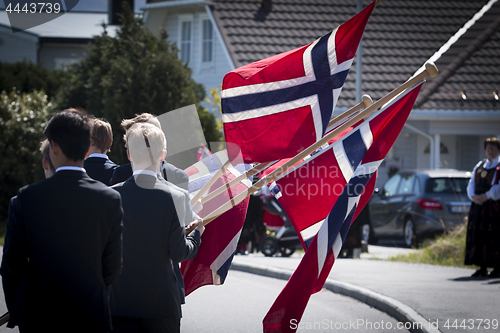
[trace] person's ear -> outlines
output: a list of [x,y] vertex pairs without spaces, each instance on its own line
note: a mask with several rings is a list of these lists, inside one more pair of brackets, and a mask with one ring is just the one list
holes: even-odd
[[42,157],[42,166],[45,171],[49,170],[49,164],[47,159],[44,155],[44,157]]
[[87,153],[86,151],[85,158],[84,158],[85,160],[88,156],[90,152],[92,146],[91,144],[88,148]]
[[127,153],[127,157],[129,161],[132,161],[132,159],[130,155],[130,154],[128,147],[126,151]]
[[159,162],[163,162],[161,161],[165,160],[167,152],[168,151],[164,150],[161,155],[159,159]]
[[50,141],[50,148],[49,153],[50,151],[50,156],[56,156],[60,155],[61,151],[61,150],[58,144],[54,141]]

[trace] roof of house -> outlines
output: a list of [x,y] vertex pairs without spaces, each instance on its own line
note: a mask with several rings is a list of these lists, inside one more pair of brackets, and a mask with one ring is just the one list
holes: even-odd
[[[101,35],[103,31],[102,24],[108,22],[108,13],[94,13],[72,12],[68,12],[52,20],[24,31],[42,38],[48,38],[52,39],[56,38],[71,39],[91,39],[96,35]],[[11,24],[6,11],[0,11],[0,25],[2,25],[10,28]],[[114,25],[110,26],[107,26],[106,31],[111,37],[115,37],[118,26]]]
[[[367,24],[363,39],[363,77],[362,92],[370,95],[375,101],[408,79],[427,61],[435,54],[441,55],[435,62],[441,74],[429,80],[423,87],[415,106],[420,109],[459,110],[500,110],[500,100],[494,99],[500,88],[500,1],[492,0],[384,0],[374,10]],[[216,4],[210,7],[236,67],[308,44],[349,19],[357,13],[355,0],[213,0]],[[338,107],[352,107],[355,103],[355,61],[352,66],[337,104]],[[479,11],[488,4],[492,7],[486,7],[483,14]],[[450,48],[440,52],[443,45]],[[365,7],[371,1],[363,0]]]

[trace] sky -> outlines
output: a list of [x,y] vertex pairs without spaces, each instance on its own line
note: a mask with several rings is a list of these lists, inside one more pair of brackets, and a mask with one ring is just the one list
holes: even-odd
[[[92,12],[107,12],[108,1],[104,0],[79,0],[77,5],[71,11]],[[142,11],[139,9],[145,6],[146,0],[134,0],[134,11],[137,13]],[[16,2],[24,2],[22,1],[14,1],[2,0],[0,3],[0,9],[5,9],[7,4],[10,2],[18,3]],[[30,2],[29,0],[25,2]],[[54,2],[53,0],[49,2]]]

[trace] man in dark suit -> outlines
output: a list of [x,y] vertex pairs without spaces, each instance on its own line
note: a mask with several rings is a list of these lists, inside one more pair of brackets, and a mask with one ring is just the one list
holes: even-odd
[[[178,187],[188,190],[188,186],[189,178],[186,172],[163,160],[160,165],[160,169],[162,177]],[[121,126],[127,131],[131,126],[137,123],[142,123],[146,122],[154,125],[161,129],[160,123],[154,115],[147,113],[143,113],[131,119],[125,119],[121,122]],[[132,174],[132,168],[130,164],[126,164],[117,168],[114,172],[109,185],[113,185],[127,180]]]
[[180,224],[178,216],[185,214],[182,204],[176,207],[174,200],[183,201],[182,193],[175,191],[157,178],[156,172],[159,162],[164,159],[166,152],[166,142],[163,132],[156,126],[146,123],[140,123],[133,126],[127,131],[126,140],[128,148],[127,153],[134,169],[133,177],[112,187],[121,194],[124,212],[124,221],[123,270],[121,276],[112,284],[110,301],[113,318],[114,332],[180,332],[181,296],[173,274],[173,261],[178,262],[195,257],[200,243],[200,237],[204,230],[201,220],[197,222],[197,229],[186,237],[184,227]]
[[[186,172],[163,160],[160,164],[160,168],[162,177],[170,182],[183,189],[188,190],[189,177]],[[122,182],[128,179],[132,174],[132,168],[130,163],[119,166],[115,169],[112,176],[110,181],[110,185],[114,185],[118,183]]]
[[121,240],[123,212],[119,193],[87,176],[83,167],[83,160],[89,148],[91,127],[88,116],[84,113],[73,109],[69,109],[56,114],[49,122],[44,132],[50,143],[50,158],[57,171],[52,177],[22,188],[10,207],[2,262],[0,270],[7,306],[11,315],[8,327],[19,326],[21,332],[37,332],[50,327],[51,332],[107,332],[112,329],[108,298],[108,286],[119,277],[121,269]]
[[92,127],[91,144],[89,155],[84,162],[84,167],[87,173],[90,177],[103,183],[109,185],[112,176],[114,171],[119,166],[108,158],[107,154],[109,151],[113,142],[113,135],[111,125],[106,121],[102,119],[94,119]]

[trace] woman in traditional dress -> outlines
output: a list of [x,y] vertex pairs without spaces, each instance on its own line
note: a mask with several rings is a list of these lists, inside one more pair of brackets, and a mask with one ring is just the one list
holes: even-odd
[[484,140],[484,147],[487,158],[479,162],[474,169],[467,190],[469,198],[472,202],[469,214],[466,243],[465,265],[475,265],[481,267],[471,275],[473,277],[488,276],[487,267],[494,267],[493,271],[489,275],[491,277],[500,277],[500,187],[499,183],[500,173],[500,140],[494,137]]

